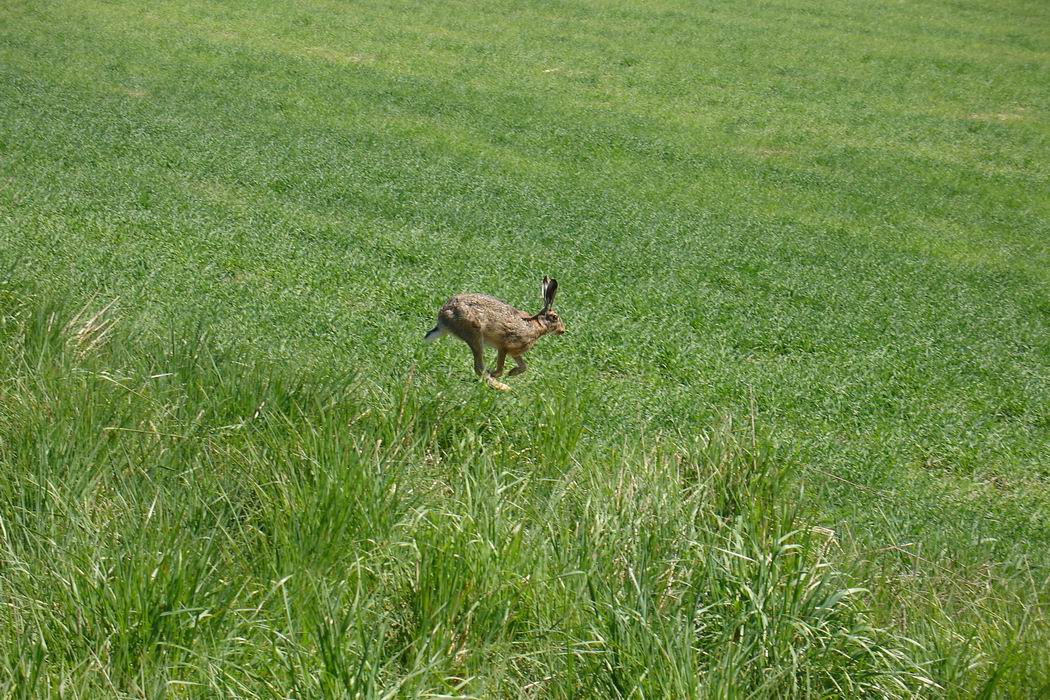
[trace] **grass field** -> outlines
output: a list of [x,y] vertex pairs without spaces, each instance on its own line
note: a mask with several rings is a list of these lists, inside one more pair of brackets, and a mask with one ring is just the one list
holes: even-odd
[[[1050,686],[1050,4],[1023,0],[579,2],[9,2],[0,8],[0,692],[13,697],[1046,697]],[[557,276],[567,335],[541,340],[508,394],[477,383],[462,342],[421,343],[441,302],[457,291],[482,291],[535,311],[542,274]]]

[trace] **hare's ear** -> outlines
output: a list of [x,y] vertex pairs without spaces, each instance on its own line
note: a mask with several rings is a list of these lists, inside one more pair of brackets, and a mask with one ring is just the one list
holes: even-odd
[[545,308],[550,308],[553,304],[556,292],[558,287],[558,283],[556,279],[550,279],[549,284],[546,285],[544,302],[545,304]]
[[550,278],[545,275],[541,283],[541,295],[544,301],[544,306],[540,313],[546,312],[548,305],[547,299],[548,297],[548,289],[550,282]]

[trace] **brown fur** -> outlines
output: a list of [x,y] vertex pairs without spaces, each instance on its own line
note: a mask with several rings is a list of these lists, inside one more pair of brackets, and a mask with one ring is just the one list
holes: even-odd
[[[483,349],[486,344],[497,349],[497,363],[495,369],[487,373],[492,379],[502,375],[506,356],[510,355],[517,365],[508,373],[513,376],[524,372],[527,367],[522,357],[540,338],[549,333],[561,334],[565,332],[565,325],[551,307],[558,283],[545,277],[543,287],[544,307],[538,314],[530,315],[498,299],[482,294],[464,293],[453,297],[439,310],[436,327],[427,335],[427,339],[435,339],[448,332],[460,338],[471,348],[474,358],[474,370],[480,377],[485,375]],[[501,389],[510,388],[490,379],[490,384]]]

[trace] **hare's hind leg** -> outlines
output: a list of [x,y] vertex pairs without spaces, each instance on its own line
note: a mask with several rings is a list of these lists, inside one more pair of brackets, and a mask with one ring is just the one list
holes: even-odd
[[490,375],[495,378],[500,377],[503,373],[507,352],[503,349],[499,349],[498,351],[495,371],[490,371]]
[[[483,342],[479,339],[475,342],[469,343],[474,354],[474,361],[475,371],[479,376],[483,377],[487,385],[495,389],[502,391],[509,391],[511,387],[495,379],[501,374],[500,367],[497,368],[497,372],[493,374],[487,371],[484,366],[483,351]],[[497,365],[503,365],[500,359]]]
[[478,329],[473,327],[454,324],[449,324],[444,328],[466,343],[471,350],[474,362],[474,372],[480,376],[485,372],[483,352],[483,339]]
[[484,357],[483,352],[484,344],[480,333],[473,332],[452,326],[449,330],[466,343],[471,349],[473,356],[475,373],[480,377],[482,377],[489,386],[496,389],[505,391],[510,389],[510,387],[492,378],[486,371],[484,364]]
[[483,343],[481,338],[465,339],[472,352],[474,363],[474,370],[477,375],[481,376],[485,375],[484,357],[483,350]]

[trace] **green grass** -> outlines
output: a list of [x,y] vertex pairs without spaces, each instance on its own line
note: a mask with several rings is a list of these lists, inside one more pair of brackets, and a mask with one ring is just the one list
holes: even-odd
[[[591,0],[574,3],[255,3],[9,2],[0,7],[0,502],[0,689],[22,697],[420,695],[599,697],[898,695],[1021,697],[1050,692],[1050,56],[1050,10],[1043,2],[659,2],[630,5]],[[465,345],[420,342],[440,304],[455,291],[482,291],[532,309],[542,274],[557,276],[566,336],[541,341],[507,395],[473,382]]]

